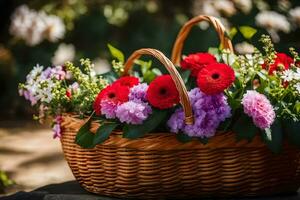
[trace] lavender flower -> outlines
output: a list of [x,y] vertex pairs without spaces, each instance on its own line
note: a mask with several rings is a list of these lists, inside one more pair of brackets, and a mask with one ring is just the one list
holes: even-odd
[[146,83],[142,83],[134,86],[130,89],[129,98],[130,101],[138,101],[145,102],[147,101],[146,96],[147,88],[148,90],[148,85]]
[[128,101],[118,106],[116,111],[116,115],[118,119],[122,122],[125,122],[129,124],[142,124],[145,119],[152,113],[152,110],[148,103],[131,101]]
[[242,100],[242,104],[244,107],[244,111],[248,116],[252,117],[254,124],[261,129],[270,128],[275,119],[276,115],[274,111],[273,107],[268,99],[264,95],[259,93],[254,90],[248,90],[244,96]]
[[201,92],[198,87],[189,92],[189,96],[192,106],[194,114],[194,120],[195,118],[194,124],[190,125],[185,125],[184,120],[184,113],[182,108],[177,109],[170,118],[167,123],[170,128],[171,132],[177,133],[181,131],[190,136],[201,137],[210,137],[214,135],[217,128],[222,121],[231,116],[231,110],[224,95],[224,94],[211,95],[207,95]]

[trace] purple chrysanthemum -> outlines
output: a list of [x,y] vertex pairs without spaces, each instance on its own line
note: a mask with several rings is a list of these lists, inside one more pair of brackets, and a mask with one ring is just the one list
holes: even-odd
[[130,101],[138,101],[145,102],[147,101],[146,96],[147,88],[148,90],[148,85],[146,83],[142,83],[134,86],[130,89],[129,98]]
[[267,97],[262,94],[259,93],[254,90],[249,90],[244,95],[242,100],[242,104],[244,108],[244,112],[249,116],[252,117],[254,124],[261,129],[270,128],[275,119],[276,114],[275,113],[273,107]]
[[168,121],[168,126],[170,127],[171,131],[176,133],[182,130],[186,134],[190,136],[201,137],[210,137],[214,135],[217,128],[222,121],[231,116],[231,109],[228,104],[225,95],[221,93],[222,94],[211,95],[207,95],[200,91],[198,87],[189,92],[189,97],[192,105],[194,116],[194,124],[190,125],[185,125],[184,120],[184,115],[182,107],[176,110]]
[[107,100],[102,100],[100,104],[101,106],[101,112],[106,118],[111,119],[116,117],[116,112],[118,104],[115,103],[115,102]]
[[152,112],[152,110],[148,103],[131,101],[128,101],[118,106],[116,112],[116,116],[121,122],[125,122],[129,124],[142,124],[142,123]]

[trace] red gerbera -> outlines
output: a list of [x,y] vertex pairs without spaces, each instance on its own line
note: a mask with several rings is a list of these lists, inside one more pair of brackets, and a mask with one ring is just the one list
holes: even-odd
[[223,92],[223,91],[227,88],[234,82],[235,78],[234,72],[232,68],[229,66],[225,64],[220,63],[216,63],[207,66],[202,69],[199,73],[197,79],[197,84],[201,91],[205,93],[206,94],[211,95]]
[[114,84],[108,86],[102,90],[101,91],[97,96],[94,102],[93,106],[95,111],[97,115],[101,115],[101,105],[100,105],[102,100],[107,100],[111,101],[116,104],[121,103],[128,101],[129,89],[129,87],[120,85],[121,84]]
[[281,71],[289,69],[289,66],[294,62],[292,58],[284,53],[277,53],[273,64],[271,64],[268,66],[265,62],[262,66],[263,69],[268,69],[269,73],[269,75],[273,75],[275,71]]
[[210,64],[218,62],[217,61],[213,54],[207,53],[197,53],[195,54],[191,54],[186,57],[182,60],[180,64],[183,69],[187,69],[191,70],[191,76],[197,77],[198,74],[201,69],[206,66]]
[[114,82],[113,84],[119,84],[123,86],[126,86],[130,88],[134,86],[135,85],[139,84],[139,79],[135,77],[131,76],[126,76],[122,77]]
[[176,88],[175,84],[170,75],[163,75],[155,78],[149,85],[147,92],[147,98],[150,104],[155,107],[160,109],[164,109],[169,108],[173,106],[178,103],[179,103],[179,94]]

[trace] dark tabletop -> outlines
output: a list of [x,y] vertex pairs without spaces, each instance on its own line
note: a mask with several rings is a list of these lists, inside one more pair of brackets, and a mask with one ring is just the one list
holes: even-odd
[[[33,191],[29,192],[19,192],[15,194],[8,196],[0,198],[0,200],[120,200],[120,199],[102,196],[95,195],[90,193],[86,191],[75,181],[65,182],[66,183],[48,185],[37,189]],[[238,199],[243,200],[300,200],[300,194],[288,194],[290,195],[285,195],[273,197],[250,198],[235,198],[234,200]]]

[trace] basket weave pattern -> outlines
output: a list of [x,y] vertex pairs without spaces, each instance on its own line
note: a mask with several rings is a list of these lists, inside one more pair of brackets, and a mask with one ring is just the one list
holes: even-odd
[[[257,136],[252,143],[243,142],[235,143],[233,133],[218,133],[206,146],[197,141],[181,144],[172,133],[150,134],[141,139],[133,140],[124,139],[118,132],[113,133],[107,141],[93,149],[83,149],[74,142],[77,131],[84,122],[70,115],[65,115],[63,119],[63,135],[61,140],[64,153],[75,177],[86,190],[97,194],[121,197],[146,198],[179,198],[213,196],[252,196],[291,192],[296,191],[300,185],[299,168],[299,151],[285,144],[283,153],[274,156]],[[92,130],[96,130],[98,125],[92,122]]]

